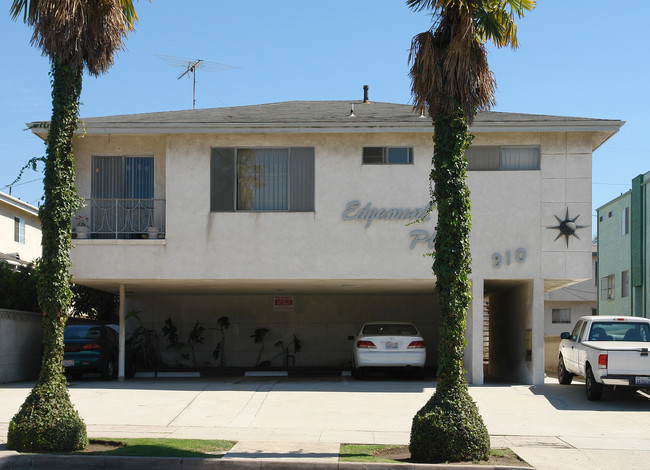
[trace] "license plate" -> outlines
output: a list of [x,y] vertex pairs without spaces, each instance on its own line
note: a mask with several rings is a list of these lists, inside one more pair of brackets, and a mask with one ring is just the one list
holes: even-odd
[[396,342],[386,342],[385,347],[386,345],[386,349],[398,349],[398,343]]
[[63,360],[63,367],[73,367],[74,365],[74,360]]
[[635,385],[650,385],[650,377],[635,377]]

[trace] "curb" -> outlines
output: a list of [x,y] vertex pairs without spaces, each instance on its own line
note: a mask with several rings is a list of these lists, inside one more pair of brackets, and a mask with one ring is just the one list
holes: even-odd
[[427,469],[479,470],[497,470],[501,469],[520,470],[533,470],[529,467],[518,467],[434,464],[388,463],[328,462],[291,460],[255,459],[218,459],[155,457],[82,456],[38,454],[16,454],[0,456],[0,470],[85,470],[89,468],[96,470],[139,470],[143,468],[156,468],[156,470],[243,470],[266,469],[273,470],[290,469],[303,470],[404,470]]

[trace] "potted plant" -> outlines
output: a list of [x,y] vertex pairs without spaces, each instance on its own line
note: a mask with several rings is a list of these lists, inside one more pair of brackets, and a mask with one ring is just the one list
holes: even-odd
[[76,238],[83,239],[88,238],[89,226],[89,219],[80,215],[75,217],[75,226]]

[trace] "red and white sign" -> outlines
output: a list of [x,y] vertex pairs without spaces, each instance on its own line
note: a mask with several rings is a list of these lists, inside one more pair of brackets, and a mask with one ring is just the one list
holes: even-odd
[[282,311],[293,310],[294,306],[294,296],[275,296],[274,299],[274,308],[273,306],[274,311]]

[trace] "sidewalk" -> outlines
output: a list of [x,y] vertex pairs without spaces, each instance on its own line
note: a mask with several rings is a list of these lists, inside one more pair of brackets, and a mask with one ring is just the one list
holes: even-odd
[[[247,468],[260,468],[261,462],[283,460],[337,468],[338,448],[339,443],[392,444],[408,444],[412,416],[435,391],[435,382],[427,381],[376,380],[356,381],[348,377],[304,378],[237,378],[225,379],[137,379],[121,383],[86,380],[70,382],[71,399],[86,423],[90,437],[168,437],[236,440],[238,444],[221,461],[249,462]],[[470,392],[476,401],[490,433],[493,447],[509,447],[534,467],[542,470],[563,469],[586,469],[647,468],[650,460],[650,397],[635,393],[618,393],[602,402],[588,402],[584,396],[584,385],[561,386],[549,378],[544,386],[506,385],[470,386]],[[0,385],[0,443],[5,442],[8,423],[28,394],[33,383]]]

